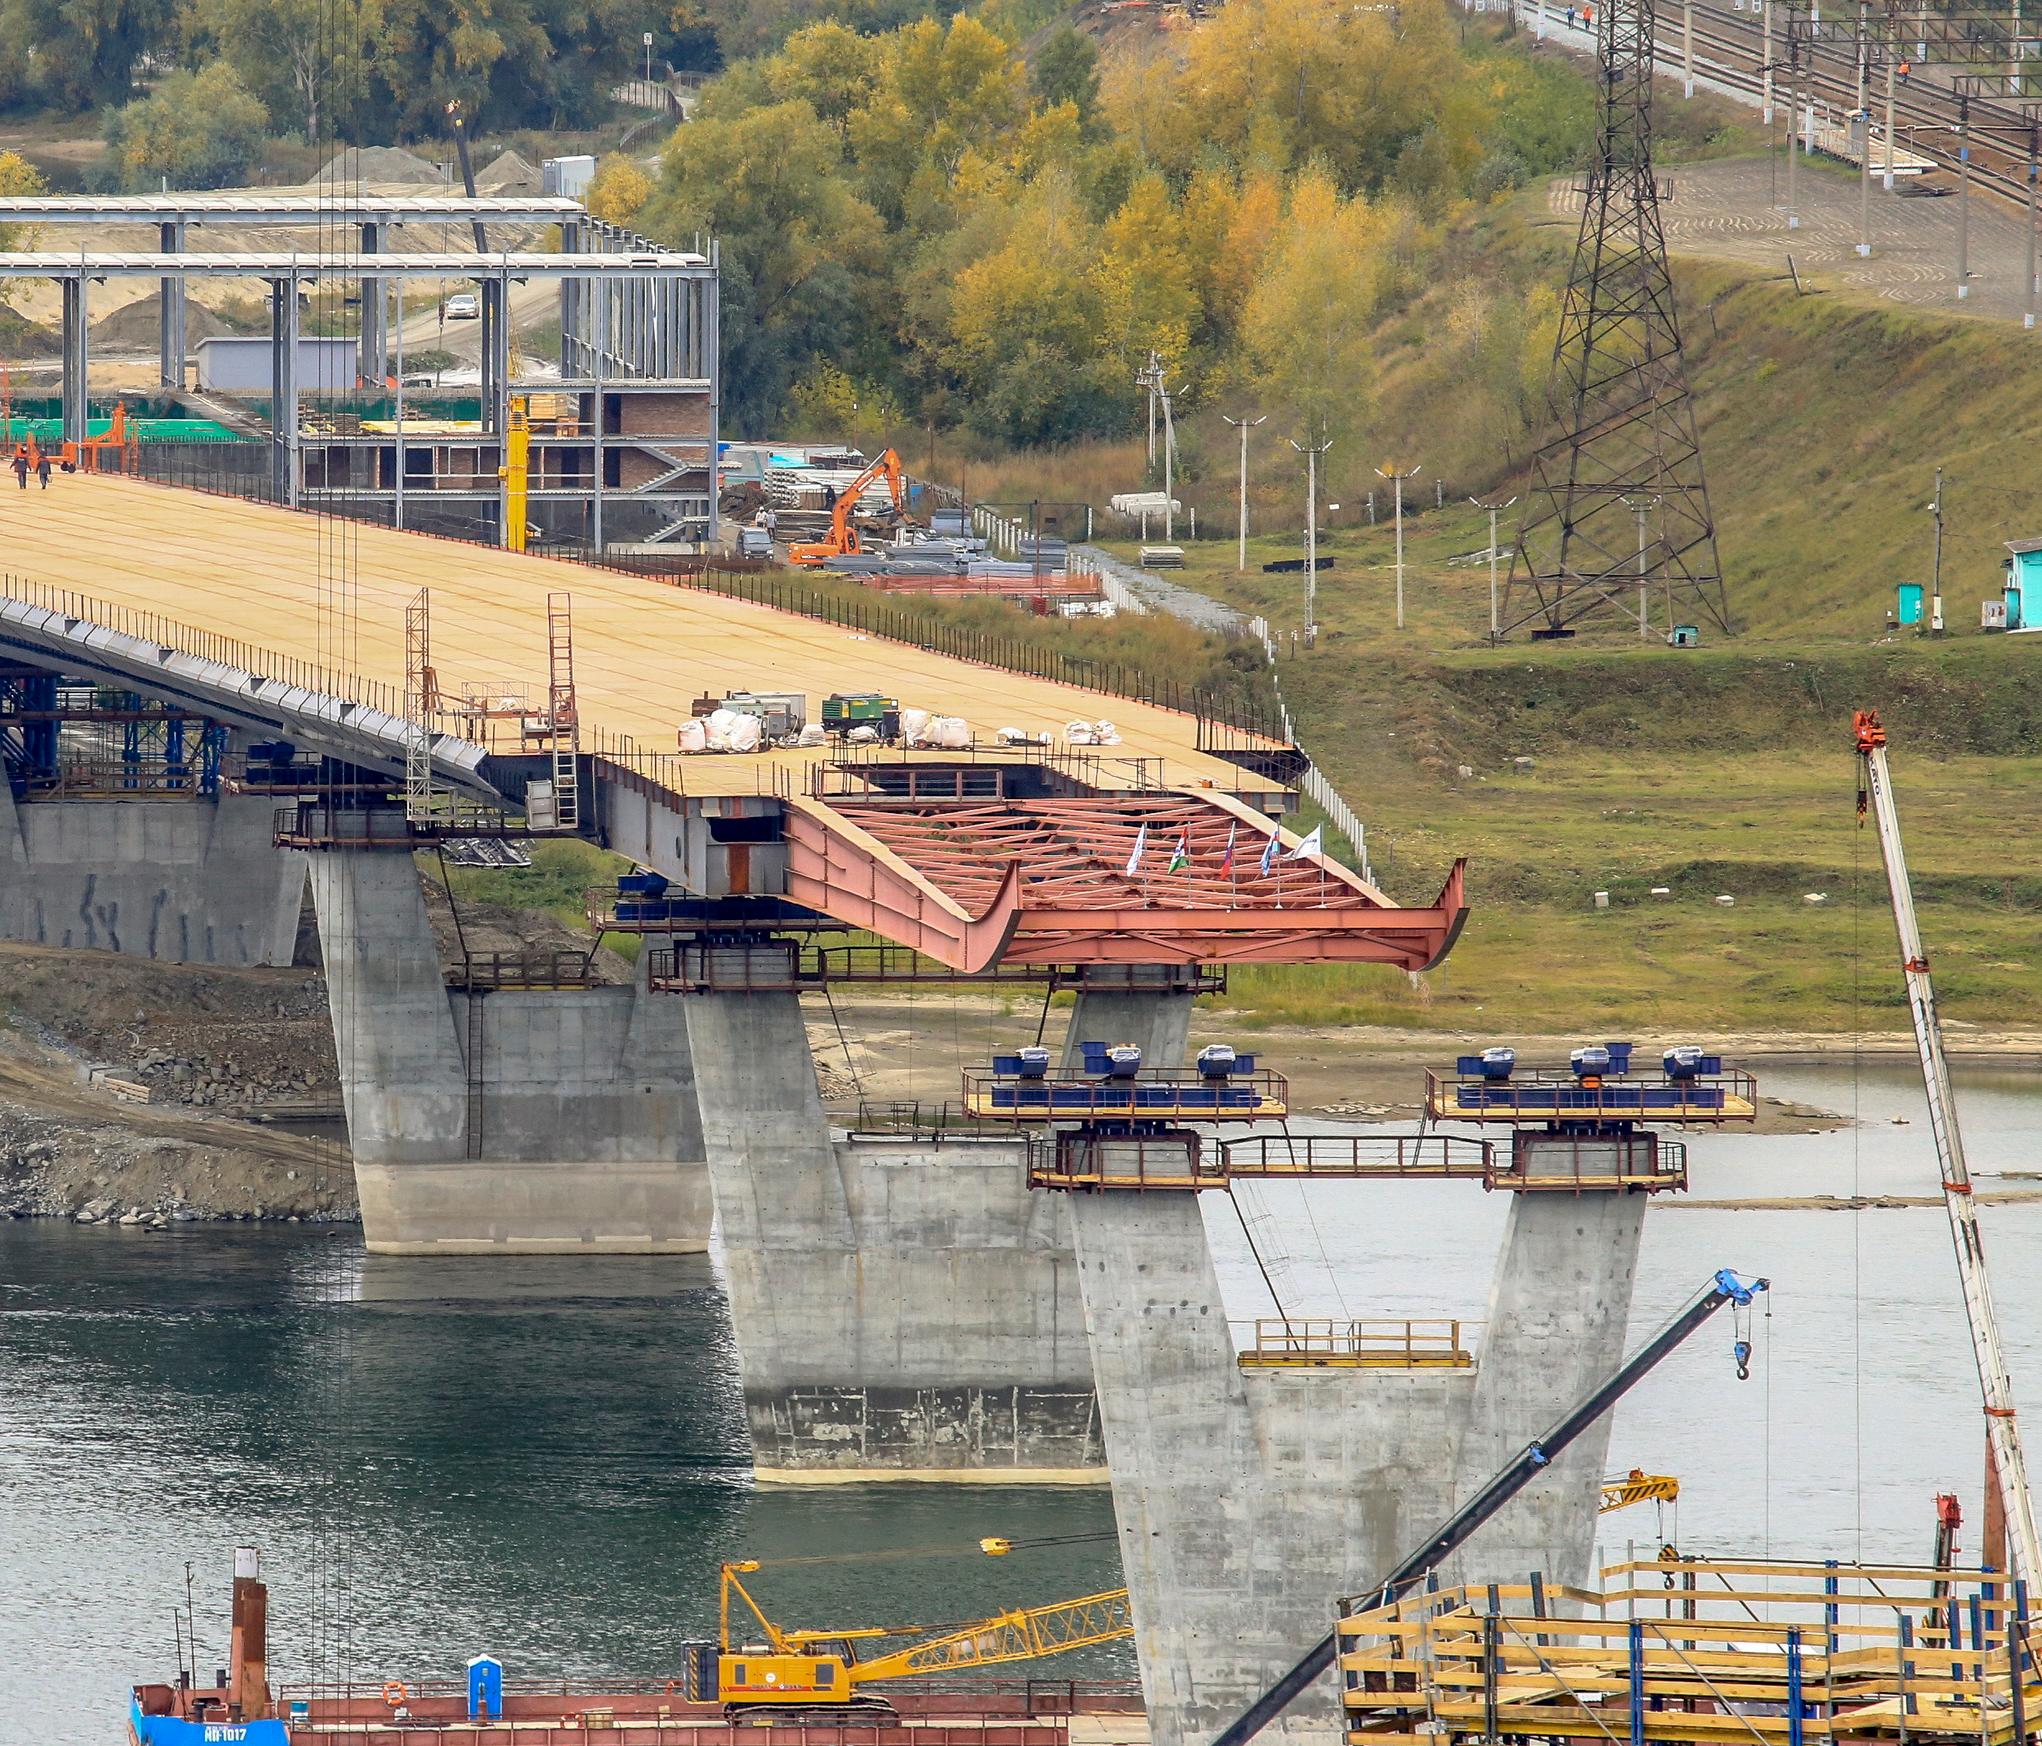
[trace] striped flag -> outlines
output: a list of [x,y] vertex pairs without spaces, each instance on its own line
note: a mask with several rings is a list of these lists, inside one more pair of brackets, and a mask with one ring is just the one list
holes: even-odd
[[1125,877],[1133,879],[1139,874],[1146,847],[1147,828],[1145,823],[1140,827],[1125,868]]
[[1220,866],[1220,872],[1223,877],[1231,876],[1234,870],[1235,858],[1235,844],[1238,825],[1237,821],[1230,825],[1230,830]]
[[1188,869],[1190,862],[1188,843],[1188,829],[1180,830],[1180,836],[1174,848],[1166,869],[1170,873],[1176,873]]

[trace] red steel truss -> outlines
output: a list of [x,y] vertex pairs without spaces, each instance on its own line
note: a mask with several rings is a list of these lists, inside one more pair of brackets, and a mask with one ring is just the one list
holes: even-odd
[[[1158,792],[1103,797],[942,801],[876,798],[796,798],[788,812],[789,897],[839,919],[909,945],[937,961],[974,973],[996,963],[1376,962],[1416,971],[1438,962],[1465,920],[1463,863],[1456,863],[1435,903],[1426,909],[1400,908],[1343,866],[1327,858],[1289,859],[1297,839],[1229,796]],[[1134,874],[1127,871],[1144,826],[1146,847]],[[1279,847],[1266,874],[1261,860],[1273,832]]]

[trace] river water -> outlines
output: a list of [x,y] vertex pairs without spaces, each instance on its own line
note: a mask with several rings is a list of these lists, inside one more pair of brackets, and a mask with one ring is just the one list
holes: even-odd
[[[865,1486],[759,1491],[750,1483],[731,1329],[709,1262],[693,1258],[488,1261],[364,1257],[351,1234],[189,1225],[164,1236],[39,1222],[0,1224],[0,1740],[28,1716],[46,1746],[103,1746],[119,1738],[125,1685],[175,1667],[172,1614],[192,1568],[202,1668],[225,1661],[225,1588],[237,1542],[263,1548],[279,1675],[450,1676],[480,1650],[502,1655],[513,1673],[664,1677],[680,1640],[714,1633],[717,1564],[732,1557],[823,1560],[759,1573],[761,1596],[793,1623],[941,1621],[1114,1585],[1111,1544],[1082,1543],[990,1564],[968,1550],[981,1535],[1085,1534],[1112,1526],[1104,1490]],[[1934,1492],[1955,1489],[1975,1520],[1983,1439],[1942,1210],[1717,1210],[1659,1205],[1648,1221],[1633,1333],[1643,1335],[1721,1265],[1772,1276],[1750,1381],[1734,1380],[1727,1317],[1706,1327],[1618,1409],[1611,1465],[1680,1474],[1685,1496],[1668,1527],[1687,1548],[1915,1559],[1927,1554]],[[1236,1210],[1218,1195],[1204,1201],[1231,1315],[1270,1313],[1243,1219],[1291,1314],[1482,1316],[1508,1198],[1453,1184],[1260,1186]],[[1919,1081],[1897,1065],[1770,1073],[1763,1089],[1860,1118],[1818,1136],[1693,1136],[1694,1195],[1714,1200],[1935,1191]],[[2041,1170],[2042,1073],[1995,1069],[1960,1074],[1967,1136],[1978,1176]],[[1986,1207],[1994,1276],[2017,1383],[2042,1376],[2042,1206]],[[1605,1519],[1606,1551],[1657,1548],[1659,1526],[1649,1506]],[[1132,1671],[1119,1646],[1041,1669],[1090,1676]],[[830,1560],[879,1546],[915,1556]]]

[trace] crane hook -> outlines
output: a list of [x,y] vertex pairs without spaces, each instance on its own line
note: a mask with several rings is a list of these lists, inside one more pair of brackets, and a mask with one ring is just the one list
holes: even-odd
[[1752,1351],[1751,1341],[1745,1339],[1739,1339],[1733,1342],[1733,1354],[1735,1362],[1737,1380],[1748,1381],[1750,1373],[1749,1364]]

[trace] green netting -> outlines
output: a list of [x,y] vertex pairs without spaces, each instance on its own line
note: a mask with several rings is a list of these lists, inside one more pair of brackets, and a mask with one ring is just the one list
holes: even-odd
[[[128,430],[140,443],[244,443],[252,440],[214,420],[195,418],[138,418],[128,420]],[[4,428],[4,445],[10,448],[32,435],[40,447],[55,449],[63,442],[62,420],[54,417],[17,417],[0,421],[0,428]],[[111,427],[111,418],[95,418],[88,420],[88,436],[103,436]]]

